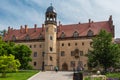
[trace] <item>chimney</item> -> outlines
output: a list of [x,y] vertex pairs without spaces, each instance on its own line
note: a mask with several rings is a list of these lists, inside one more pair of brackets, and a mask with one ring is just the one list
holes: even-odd
[[91,23],[91,19],[89,19],[89,23]]
[[89,19],[89,27],[91,27],[91,19]]
[[10,25],[8,28],[8,35],[10,32]]
[[110,15],[109,20],[110,25],[112,26],[113,24],[112,15]]
[[22,33],[23,32],[23,28],[21,24],[20,29],[20,33]]
[[34,27],[34,32],[38,31],[37,30],[37,24],[35,24]]
[[25,33],[27,33],[28,32],[27,25],[25,25]]
[[112,15],[110,15],[109,20],[110,21],[112,21]]
[[44,31],[44,27],[45,27],[43,23],[42,25],[42,33]]
[[62,25],[60,21],[59,22],[59,26],[57,30],[57,32],[60,32],[61,31],[61,27]]

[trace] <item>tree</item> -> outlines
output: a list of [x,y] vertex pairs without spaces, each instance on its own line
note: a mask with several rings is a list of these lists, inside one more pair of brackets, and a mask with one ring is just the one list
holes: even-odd
[[119,62],[120,58],[120,49],[118,45],[113,43],[112,42],[112,36],[111,34],[106,32],[105,30],[101,30],[99,34],[94,38],[93,37],[93,42],[92,46],[93,50],[90,50],[88,54],[88,66],[90,67],[94,67],[98,66],[103,67],[106,72],[107,68],[111,67],[115,67],[118,62]]
[[6,73],[9,72],[13,71],[17,71],[20,65],[20,64],[19,60],[15,59],[16,58],[12,55],[8,55],[10,56],[2,55],[4,56],[0,56],[0,72],[2,73],[2,77],[6,77]]
[[32,51],[31,51],[29,47],[25,45],[17,45],[16,43],[16,46],[14,42],[4,42],[0,37],[0,56],[6,55],[10,55],[11,54],[15,56],[16,57],[14,58],[19,60],[21,64],[20,69],[28,69],[32,67],[29,65],[30,60],[31,61],[32,60],[30,56]]
[[30,58],[32,51],[29,49],[31,48],[29,48],[25,45],[16,45],[14,48],[14,54],[16,59],[20,59],[19,60],[21,64],[20,69],[28,69],[32,67],[29,65],[30,60],[31,61],[32,61],[31,56]]

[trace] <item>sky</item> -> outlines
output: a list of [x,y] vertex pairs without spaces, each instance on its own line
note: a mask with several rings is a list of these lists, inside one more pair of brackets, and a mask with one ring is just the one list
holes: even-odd
[[35,23],[36,25],[37,23],[38,27],[41,27],[45,20],[45,15],[46,9],[50,6],[51,2],[52,4],[55,9],[57,13],[57,21],[64,25],[65,24],[76,24],[80,22],[81,23],[87,23],[88,21],[88,19],[90,19],[95,22],[102,21],[106,21],[108,20],[110,15],[112,15],[113,19],[113,23],[115,26],[115,38],[120,38],[120,26],[119,28],[120,22],[120,0],[0,0],[0,30],[8,29],[8,25],[9,26],[14,29],[20,29],[20,26],[23,25],[23,26],[28,24],[29,28],[33,28]]

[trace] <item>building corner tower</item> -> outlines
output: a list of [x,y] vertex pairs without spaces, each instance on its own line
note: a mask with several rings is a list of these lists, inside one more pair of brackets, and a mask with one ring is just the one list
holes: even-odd
[[45,65],[45,70],[53,70],[56,65],[57,67],[57,63],[56,59],[57,61],[56,47],[56,39],[57,37],[56,36],[57,28],[56,24],[57,26],[57,21],[56,20],[58,19],[56,19],[57,15],[55,10],[53,6],[52,5],[48,7],[45,14],[45,61],[44,59]]

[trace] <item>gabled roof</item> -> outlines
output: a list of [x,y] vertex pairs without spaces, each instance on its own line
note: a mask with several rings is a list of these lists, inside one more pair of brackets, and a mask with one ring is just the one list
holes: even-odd
[[103,29],[107,31],[107,32],[114,33],[112,31],[112,27],[109,23],[109,21],[104,21],[100,22],[94,22],[90,23],[76,24],[66,25],[62,25],[58,26],[60,30],[59,29],[58,36],[59,38],[63,31],[65,33],[66,37],[71,37],[76,30],[78,32],[80,37],[85,36],[87,36],[89,30],[93,31],[94,35],[97,35],[101,29]]
[[[75,24],[61,25],[61,23],[58,27],[57,25],[57,31],[58,29],[57,34],[57,38],[60,38],[63,31],[65,35],[65,38],[73,37],[73,34],[76,30],[79,34],[79,37],[87,37],[88,32],[91,30],[93,33],[93,35],[98,35],[98,34],[102,28],[103,29],[106,30],[108,32],[112,33],[112,34],[114,38],[114,27],[112,23],[113,23],[112,20],[107,20],[109,21],[94,22],[83,23]],[[44,27],[38,27],[40,28],[34,27],[35,28],[30,28],[24,27],[26,28],[23,28],[15,30],[9,28],[8,31],[3,38],[4,41],[12,41],[14,35],[15,38],[16,36],[16,41],[20,41],[25,40],[26,35],[29,35],[31,41],[32,40],[37,40],[41,38],[39,38],[41,33],[42,37],[43,35],[43,39],[45,35],[44,29],[45,31]]]

